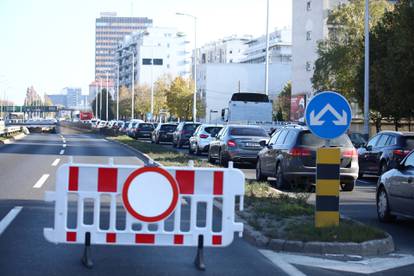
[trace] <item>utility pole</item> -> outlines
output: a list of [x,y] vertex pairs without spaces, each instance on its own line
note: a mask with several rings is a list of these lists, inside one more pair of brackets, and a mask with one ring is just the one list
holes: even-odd
[[269,0],[267,0],[267,11],[266,30],[266,48],[265,55],[266,53],[265,62],[265,94],[268,95],[269,95],[268,86],[269,78],[268,74],[269,76]]
[[116,118],[118,122],[119,118],[119,64],[117,64],[117,82],[116,86],[117,85],[116,89],[117,99],[117,105],[116,103],[117,109],[117,113]]
[[369,0],[365,0],[365,48],[365,58],[364,63],[365,61],[364,68],[364,134],[368,140],[370,132],[369,107]]
[[197,17],[194,16],[189,14],[181,13],[176,13],[176,15],[185,16],[192,18],[194,21],[194,49],[193,53],[194,59],[194,72],[193,76],[194,80],[194,86],[193,105],[193,121],[196,122],[196,114],[197,110],[196,108],[196,104],[197,96],[196,98],[197,90]]
[[108,79],[108,71],[106,71],[106,121],[110,120],[109,119],[108,116],[109,96],[109,92],[108,88],[109,90]]
[[102,82],[102,78],[100,78],[100,97],[99,112],[99,118],[102,119],[102,86],[103,88]]

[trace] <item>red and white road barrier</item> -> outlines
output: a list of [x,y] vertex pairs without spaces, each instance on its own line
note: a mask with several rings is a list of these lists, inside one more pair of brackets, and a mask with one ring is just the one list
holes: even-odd
[[[141,167],[120,165],[70,164],[61,165],[57,171],[56,192],[46,192],[45,201],[55,201],[55,213],[54,228],[44,228],[44,235],[47,240],[54,243],[66,243],[122,245],[185,246],[200,246],[200,235],[203,240],[201,245],[218,247],[230,245],[236,232],[242,234],[244,224],[235,222],[236,197],[240,198],[239,205],[240,211],[243,207],[244,185],[244,175],[240,170],[232,168],[159,167]],[[214,209],[214,201],[219,201],[222,206],[220,219],[215,218],[213,212],[220,212]],[[68,208],[72,197],[77,198],[76,208]],[[76,209],[76,219],[68,219],[73,217],[73,209]],[[91,217],[93,212],[93,220],[85,222],[87,216]],[[101,225],[106,217],[106,227]],[[85,201],[91,204],[85,209]],[[104,204],[108,205],[106,209],[101,209]]]

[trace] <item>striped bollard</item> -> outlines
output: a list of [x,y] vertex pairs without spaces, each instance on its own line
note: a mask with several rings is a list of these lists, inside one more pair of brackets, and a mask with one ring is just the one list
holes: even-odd
[[339,225],[339,197],[340,175],[340,148],[319,148],[317,151],[317,156],[316,187],[316,196],[315,227],[325,227]]

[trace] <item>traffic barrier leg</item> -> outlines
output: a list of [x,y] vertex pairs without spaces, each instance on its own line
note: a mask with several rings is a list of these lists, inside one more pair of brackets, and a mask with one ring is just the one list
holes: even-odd
[[206,269],[204,261],[204,256],[203,252],[204,244],[204,239],[203,235],[199,235],[198,238],[197,254],[195,259],[194,263],[197,269],[204,271]]
[[86,232],[85,235],[85,239],[84,252],[83,256],[81,260],[83,265],[88,268],[92,268],[93,267],[93,263],[91,255],[91,236],[90,232]]

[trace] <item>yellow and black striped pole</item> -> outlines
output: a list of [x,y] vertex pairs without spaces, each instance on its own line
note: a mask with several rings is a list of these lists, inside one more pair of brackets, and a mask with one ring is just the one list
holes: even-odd
[[339,197],[340,175],[340,148],[332,148],[327,147],[317,149],[316,176],[316,198],[315,221],[315,227],[323,227],[339,225]]

